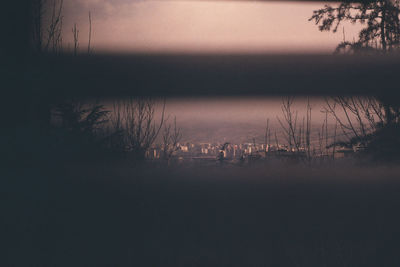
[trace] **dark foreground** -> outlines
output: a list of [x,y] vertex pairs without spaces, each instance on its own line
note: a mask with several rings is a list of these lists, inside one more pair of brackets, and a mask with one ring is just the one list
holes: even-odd
[[2,266],[222,266],[400,266],[400,172],[396,167],[334,166],[322,168],[288,167],[278,166],[252,167],[172,168],[152,166],[133,167],[129,164],[102,164],[81,166],[71,165],[48,166],[40,170],[29,168],[16,168],[5,174],[9,179],[2,180],[2,195],[5,208],[3,213],[5,256],[1,258]]

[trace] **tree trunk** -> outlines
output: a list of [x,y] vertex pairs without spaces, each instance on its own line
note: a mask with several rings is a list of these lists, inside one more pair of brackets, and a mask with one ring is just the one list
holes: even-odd
[[382,49],[384,52],[385,53],[387,49],[386,38],[385,32],[386,14],[386,5],[385,1],[381,1],[382,10],[381,13],[381,24],[380,22],[381,34],[380,32],[381,37]]

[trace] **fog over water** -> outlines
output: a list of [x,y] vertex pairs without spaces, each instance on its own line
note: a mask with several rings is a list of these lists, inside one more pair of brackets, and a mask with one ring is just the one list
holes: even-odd
[[[267,118],[273,119],[282,115],[282,100],[286,98],[278,97],[261,97],[239,97],[189,98],[172,98],[166,99],[166,111],[177,116],[181,121],[192,121],[190,120],[224,122],[222,121],[247,122],[253,122],[258,123],[265,122]],[[315,120],[321,121],[325,118],[324,114],[320,112],[323,108],[324,102],[324,98],[309,98],[310,104],[313,108]],[[294,99],[292,107],[294,111],[298,111],[298,116],[301,117],[305,116],[306,107],[308,98],[304,97],[298,97]]]
[[[283,122],[282,103],[283,97],[226,97],[200,98],[169,98],[165,100],[165,113],[169,118],[168,122],[172,122],[174,117],[176,117],[178,127],[182,129],[183,136],[181,141],[198,143],[205,142],[229,142],[240,143],[253,142],[254,138],[258,142],[264,142],[265,131],[267,124],[267,119],[269,119],[269,126],[273,135],[276,130],[279,139],[283,142],[283,131],[277,119],[278,116]],[[306,115],[307,100],[309,101],[312,111],[312,135],[315,139],[325,119],[324,106],[324,99],[316,97],[309,98],[305,97],[296,97],[293,102],[292,109],[294,115],[297,111],[298,121],[301,124]],[[158,100],[156,106],[156,119],[159,120],[163,105],[163,100]],[[335,125],[335,121],[332,116],[328,116],[328,125],[333,132]]]

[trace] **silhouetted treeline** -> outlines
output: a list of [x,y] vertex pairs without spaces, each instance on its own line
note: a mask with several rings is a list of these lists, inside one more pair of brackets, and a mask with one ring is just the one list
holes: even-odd
[[[337,47],[334,53],[373,55],[381,55],[390,52],[398,53],[400,45],[400,6],[398,1],[391,1],[380,0],[367,2],[345,2],[335,5],[326,5],[322,8],[314,11],[309,21],[314,21],[320,31],[329,31],[336,32],[344,21],[364,25],[358,35],[358,40],[346,41],[344,26],[343,30],[343,40]],[[347,125],[343,124],[335,114],[334,108],[328,104],[328,112],[334,115],[341,128],[352,132],[352,137],[347,142],[348,146],[358,142],[364,145],[368,153],[373,154],[375,159],[382,160],[400,159],[400,139],[399,135],[400,99],[397,93],[383,94],[378,91],[386,89],[387,84],[382,83],[377,86],[377,93],[373,94],[374,98],[365,101],[352,97],[336,97],[332,98],[335,106],[339,106],[345,113],[347,118]],[[356,129],[349,118],[353,114],[357,120],[356,124],[361,129]],[[372,130],[367,133],[364,123],[364,118]],[[392,72],[389,67],[385,72]],[[349,86],[343,83],[344,88]]]

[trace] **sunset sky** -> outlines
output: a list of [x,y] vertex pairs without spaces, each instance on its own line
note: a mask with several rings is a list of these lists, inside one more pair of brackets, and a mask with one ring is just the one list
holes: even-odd
[[[95,51],[100,52],[181,52],[252,53],[269,53],[273,52],[284,53],[330,53],[343,38],[343,28],[335,34],[328,32],[319,32],[317,26],[308,20],[313,10],[323,7],[324,3],[315,2],[309,3],[281,2],[237,1],[152,0],[69,0],[64,2],[64,47],[71,46],[72,40],[71,26],[76,22],[80,32],[80,45],[82,49],[87,46],[88,20],[88,11],[92,12],[93,30],[92,44]],[[345,34],[347,40],[352,40],[357,34],[359,27],[345,24]]]

